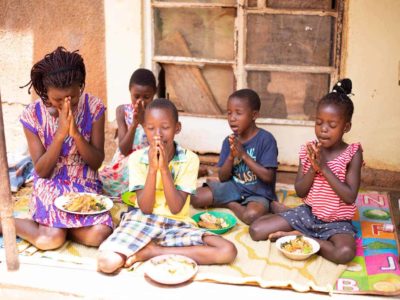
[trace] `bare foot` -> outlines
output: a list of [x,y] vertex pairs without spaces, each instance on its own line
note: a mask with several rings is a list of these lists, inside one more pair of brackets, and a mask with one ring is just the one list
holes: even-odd
[[268,239],[272,242],[276,241],[279,238],[284,236],[293,235],[301,235],[301,232],[295,230],[293,231],[286,232],[284,231],[279,231],[269,234]]
[[281,203],[277,201],[272,201],[270,206],[271,212],[275,214],[284,212],[289,210],[291,208],[289,208],[282,203]]
[[133,255],[127,258],[124,267],[129,267],[135,263],[145,261],[149,259],[158,255],[158,251],[157,250],[159,247],[153,241],[140,250]]

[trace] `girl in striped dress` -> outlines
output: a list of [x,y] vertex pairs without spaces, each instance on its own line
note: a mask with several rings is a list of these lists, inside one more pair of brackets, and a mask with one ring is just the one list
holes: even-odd
[[80,192],[101,193],[102,186],[99,180],[97,170],[101,165],[104,158],[104,118],[105,107],[100,99],[84,92],[86,71],[83,59],[76,51],[70,52],[61,46],[54,51],[48,54],[33,66],[29,86],[29,91],[32,86],[40,98],[26,107],[20,119],[27,139],[30,154],[34,164],[34,179],[32,196],[30,204],[32,219],[16,219],[16,232],[18,236],[26,240],[38,248],[44,250],[59,248],[65,241],[67,236],[78,243],[90,246],[99,246],[112,232],[112,218],[108,212],[94,215],[81,215],[63,212],[54,205],[55,198],[73,192]]
[[116,116],[118,127],[118,148],[112,159],[111,163],[100,170],[100,178],[103,184],[103,190],[105,194],[114,197],[118,197],[128,189],[129,180],[128,163],[128,158],[131,153],[148,145],[147,138],[142,127],[145,107],[152,101],[156,91],[156,80],[154,75],[150,70],[144,69],[137,69],[131,76],[129,84],[129,89],[131,97],[131,103],[118,106],[116,110]]
[[334,86],[333,91],[322,98],[318,103],[315,126],[316,141],[312,141],[301,147],[300,154],[299,168],[295,184],[295,189],[298,196],[303,197],[304,204],[268,218],[268,216],[262,217],[252,224],[250,231],[251,237],[255,240],[274,239],[291,234],[301,234],[316,239],[320,246],[320,255],[331,261],[340,264],[346,264],[354,258],[356,249],[355,240],[356,230],[351,221],[356,211],[355,202],[357,198],[361,175],[361,169],[363,164],[362,149],[360,143],[347,144],[343,140],[343,135],[351,129],[351,120],[354,108],[351,100],[348,96],[351,92],[352,84],[350,79],[343,79]]

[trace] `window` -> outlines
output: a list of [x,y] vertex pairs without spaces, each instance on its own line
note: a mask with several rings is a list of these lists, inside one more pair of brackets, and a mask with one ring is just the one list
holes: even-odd
[[211,0],[173,1],[152,1],[153,33],[153,61],[159,69],[163,88],[161,93],[175,102],[181,112],[193,114],[217,116],[225,114],[227,97],[235,90],[248,87],[258,92],[262,100],[261,117],[275,120],[280,119],[291,120],[295,124],[300,124],[315,118],[314,114],[317,101],[326,93],[337,79],[340,71],[341,42],[344,5],[343,0],[247,0]]

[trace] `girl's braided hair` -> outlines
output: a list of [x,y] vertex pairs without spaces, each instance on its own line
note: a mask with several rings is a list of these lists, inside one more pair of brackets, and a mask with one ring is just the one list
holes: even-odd
[[74,84],[78,84],[83,89],[85,85],[85,80],[86,74],[84,62],[82,56],[78,54],[78,50],[71,52],[67,51],[64,47],[59,47],[51,53],[46,54],[44,58],[36,63],[34,65],[31,70],[31,78],[30,82],[21,88],[28,86],[28,91],[29,95],[32,87],[42,100],[45,105],[49,105],[47,92],[49,87],[60,88],[64,88],[69,87]]
[[352,118],[354,107],[352,100],[347,96],[350,95],[352,90],[352,81],[347,78],[338,81],[333,87],[331,92],[326,95],[320,100],[318,104],[317,109],[321,106],[329,104],[335,105],[339,107],[343,110],[346,120],[346,121],[350,122]]

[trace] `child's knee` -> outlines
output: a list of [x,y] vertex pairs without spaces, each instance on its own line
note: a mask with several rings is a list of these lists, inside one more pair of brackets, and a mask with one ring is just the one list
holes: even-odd
[[190,200],[191,205],[195,208],[201,208],[199,197],[196,195],[191,195]]
[[104,225],[96,225],[91,228],[90,233],[90,234],[85,237],[83,241],[85,245],[95,247],[99,247],[104,240],[112,233],[112,229],[108,226]]
[[58,232],[54,232],[48,233],[44,235],[39,235],[36,239],[34,246],[41,250],[51,250],[56,249],[60,247],[65,243],[66,237],[64,233],[60,232],[56,231]]
[[116,271],[123,266],[124,262],[124,260],[119,254],[112,252],[105,251],[101,251],[97,259],[97,263],[98,271],[109,274],[114,272]]
[[262,215],[261,213],[254,210],[246,210],[243,215],[243,222],[247,224],[248,225],[250,225],[257,219]]
[[343,246],[339,248],[337,248],[335,249],[334,260],[335,263],[340,264],[346,264],[350,262],[355,256],[355,251],[356,251],[353,247],[349,246]]
[[237,249],[235,245],[229,241],[227,240],[223,240],[225,241],[218,251],[219,254],[218,261],[217,263],[222,264],[228,264],[234,261],[237,255]]
[[196,189],[196,194],[191,196],[190,201],[191,205],[195,208],[201,208],[212,205],[213,203],[213,195],[209,187],[201,187]]
[[265,240],[265,235],[264,231],[265,231],[261,222],[253,222],[250,227],[249,229],[249,233],[252,239],[252,240],[256,241]]

